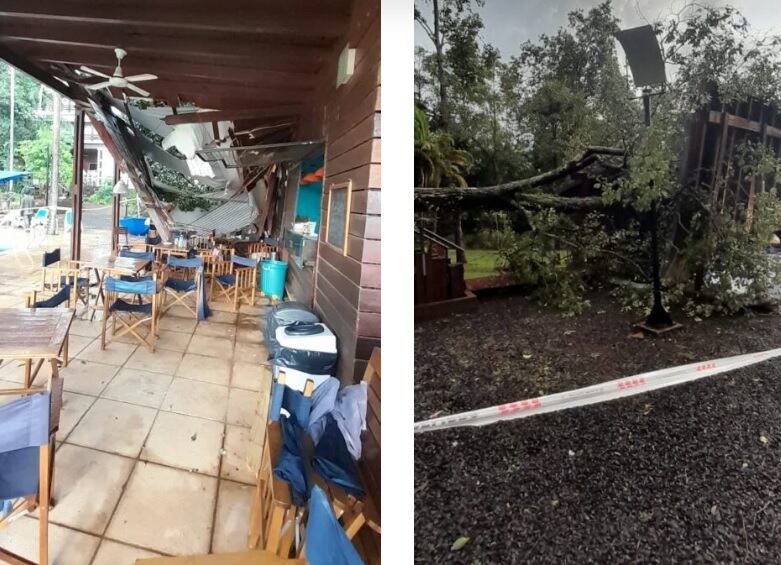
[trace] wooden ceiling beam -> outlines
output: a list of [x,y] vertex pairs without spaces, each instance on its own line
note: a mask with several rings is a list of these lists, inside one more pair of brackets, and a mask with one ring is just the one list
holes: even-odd
[[[125,75],[151,73],[167,78],[186,77],[238,84],[255,84],[269,86],[279,86],[299,90],[313,90],[317,75],[295,71],[282,71],[264,70],[256,66],[252,67],[231,66],[214,62],[182,57],[151,57],[138,53],[129,52],[122,65]],[[103,48],[79,47],[24,42],[15,51],[29,60],[45,63],[64,64],[75,66],[86,65],[111,75],[116,65],[116,60],[112,50]]]
[[287,105],[283,106],[271,106],[262,108],[250,109],[226,110],[198,112],[182,113],[175,115],[167,116],[164,120],[166,124],[171,125],[194,123],[203,123],[217,121],[224,121],[243,120],[264,118],[273,119],[279,121],[290,119],[301,113],[304,107],[300,105]]
[[155,97],[164,99],[179,98],[183,101],[191,102],[201,108],[220,109],[226,109],[251,108],[266,105],[277,105],[291,103],[305,103],[309,101],[310,93],[285,90],[284,88],[271,88],[218,84],[208,81],[174,80],[160,79],[139,84],[143,88],[151,92]]
[[53,75],[40,68],[28,59],[3,45],[0,45],[0,59],[4,60],[9,64],[52,89],[58,92],[67,98],[81,101],[85,100],[81,90],[65,84],[56,79]]
[[316,35],[334,38],[341,37],[346,30],[349,18],[350,2],[346,0],[288,0],[284,3],[273,0],[233,0],[225,6],[212,0],[191,0],[187,3],[177,2],[160,2],[156,0],[41,0],[34,2],[27,0],[4,0],[0,5],[0,16],[12,16],[87,23],[112,23],[136,25],[157,29],[178,29],[211,30],[231,32],[307,34],[316,29]]
[[254,37],[246,34],[230,37],[221,33],[222,39],[206,37],[196,32],[188,32],[187,36],[129,33],[123,26],[75,24],[53,25],[48,20],[44,26],[31,25],[26,22],[9,25],[10,18],[0,20],[0,41],[17,50],[39,50],[44,46],[51,50],[65,48],[72,51],[81,48],[103,53],[112,53],[113,48],[120,47],[131,53],[159,57],[161,53],[171,56],[211,64],[282,71],[293,69],[300,72],[311,73],[317,72],[331,52],[330,47],[287,45],[264,36]]

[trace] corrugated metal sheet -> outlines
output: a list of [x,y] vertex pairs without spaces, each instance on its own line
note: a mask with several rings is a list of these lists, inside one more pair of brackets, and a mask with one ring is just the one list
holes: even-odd
[[218,235],[230,233],[250,225],[257,218],[257,209],[253,206],[247,193],[240,193],[224,203],[208,212],[196,220],[189,222],[186,227],[198,231],[216,230]]
[[199,157],[207,162],[221,162],[228,168],[264,167],[274,163],[291,162],[298,162],[322,150],[323,141],[314,141],[292,142],[265,145],[228,147],[205,147],[196,152]]

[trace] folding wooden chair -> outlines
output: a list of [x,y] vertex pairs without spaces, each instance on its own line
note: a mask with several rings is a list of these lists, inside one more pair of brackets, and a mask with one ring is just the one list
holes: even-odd
[[[202,293],[204,263],[202,259],[198,257],[183,259],[169,255],[167,259],[168,268],[178,268],[177,277],[167,276],[163,290],[163,299],[161,315],[177,304],[187,308],[198,320],[198,302],[201,291]],[[166,304],[170,296],[174,299],[174,303]]]
[[262,242],[255,243],[249,243],[246,248],[246,255],[250,257],[257,254],[263,259],[269,258],[271,253],[275,249],[272,246]]
[[[105,350],[107,341],[106,332],[109,316],[112,321],[112,337],[119,337],[126,334],[132,335],[154,353],[157,335],[159,331],[158,324],[162,294],[161,289],[165,282],[165,272],[153,272],[150,276],[134,281],[118,279],[110,276],[104,276],[104,289],[105,295],[101,334],[101,349]],[[139,329],[145,325],[149,327],[147,333],[142,335]],[[132,297],[128,302],[129,296],[135,296],[140,300],[134,304]],[[117,321],[122,326],[117,333]]]
[[42,276],[40,290],[42,299],[45,295],[52,296],[57,295],[64,286],[69,286],[72,292],[71,303],[74,307],[80,302],[89,308],[89,291],[92,286],[89,269],[77,261],[68,261],[61,260],[61,252],[58,248],[50,252],[44,252],[42,259]]
[[[253,549],[259,547],[283,557],[288,557],[293,550],[295,530],[301,519],[301,510],[292,503],[288,484],[273,474],[274,466],[278,460],[282,442],[279,420],[282,407],[289,409],[285,402],[286,375],[281,371],[272,384],[271,398],[268,419],[258,475],[252,501],[248,537],[248,548]],[[306,400],[311,398],[315,383],[311,380],[306,380],[303,393],[304,402],[299,406],[299,410],[311,409],[311,402],[307,405]]]
[[233,311],[238,311],[238,307],[241,301],[245,300],[249,304],[254,306],[258,282],[258,260],[232,255],[230,261],[216,262],[213,265],[210,294],[214,297],[215,288],[218,293],[217,299],[227,298],[227,302],[233,302]]
[[[52,490],[55,450],[55,440],[62,403],[62,379],[54,374],[49,382],[48,389],[12,389],[0,390],[0,396],[22,396],[0,406],[0,500],[13,500],[11,512],[0,520],[0,530],[20,516],[39,507],[39,565],[48,565],[48,524],[49,508],[52,503]],[[0,547],[0,560],[12,563],[29,564],[29,561]]]

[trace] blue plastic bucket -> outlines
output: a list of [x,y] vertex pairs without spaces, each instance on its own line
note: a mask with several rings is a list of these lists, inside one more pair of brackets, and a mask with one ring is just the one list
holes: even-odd
[[274,260],[261,261],[260,288],[263,295],[268,296],[275,300],[279,300],[283,297],[286,274],[287,266],[286,262]]
[[145,222],[146,222],[146,218],[140,217],[124,217],[119,219],[119,225],[122,227],[127,228],[129,234],[136,236],[145,236],[149,229]]

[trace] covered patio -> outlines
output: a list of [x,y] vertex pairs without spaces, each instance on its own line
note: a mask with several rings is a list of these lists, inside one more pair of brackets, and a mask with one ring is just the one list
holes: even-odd
[[[45,387],[60,379],[64,388],[56,443],[48,544],[50,563],[131,563],[147,557],[236,552],[255,546],[286,558],[303,557],[298,539],[283,551],[307,516],[306,506],[292,509],[277,530],[282,545],[268,548],[268,531],[252,542],[253,500],[259,490],[270,402],[281,367],[273,365],[263,331],[273,304],[295,300],[310,309],[338,344],[338,358],[328,375],[344,388],[361,382],[374,357],[379,371],[380,321],[380,2],[360,0],[240,2],[227,8],[200,0],[173,7],[153,2],[69,2],[5,2],[0,9],[0,57],[76,103],[72,197],[73,230],[67,240],[49,238],[0,282],[5,292],[0,308],[22,308],[31,290],[52,291],[37,264],[43,253],[63,249],[62,264],[79,260],[98,277],[88,278],[87,304],[69,304],[75,310],[57,380],[42,371],[33,385]],[[183,306],[172,306],[159,316],[151,298],[153,347],[138,342],[132,332],[101,344],[102,317],[113,310],[116,291],[106,283],[120,254],[151,253],[155,257],[125,279],[139,285],[148,276],[164,282],[177,267],[171,260],[180,240],[182,257],[203,258],[203,298],[212,315],[197,315]],[[379,562],[379,387],[377,383],[371,465],[370,500],[355,506],[355,498],[332,499],[333,509],[363,562]],[[104,230],[84,231],[85,122],[89,121],[118,164],[111,222]],[[237,286],[231,272],[209,267],[209,255],[219,248],[219,260],[242,265],[275,259],[286,269],[282,293],[261,297],[256,274],[245,288],[257,287],[258,298],[230,302],[215,289],[214,279]],[[37,563],[39,509],[0,529],[0,548]],[[161,241],[129,235],[120,227],[122,182],[133,186]],[[25,386],[24,362],[0,363],[0,391]],[[118,49],[124,76],[153,75],[136,85],[142,92],[117,84],[89,88],[116,73]],[[145,306],[138,287],[128,290],[125,308]]]

